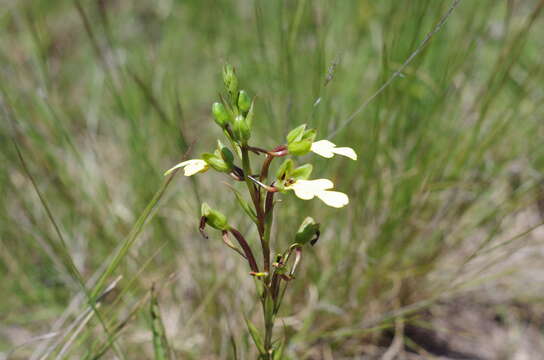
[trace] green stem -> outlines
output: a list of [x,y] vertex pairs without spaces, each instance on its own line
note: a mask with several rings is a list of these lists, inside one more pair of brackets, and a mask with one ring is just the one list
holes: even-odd
[[271,317],[265,324],[265,340],[264,345],[265,349],[267,352],[265,356],[265,360],[271,360],[272,346],[272,338],[274,323],[274,317]]

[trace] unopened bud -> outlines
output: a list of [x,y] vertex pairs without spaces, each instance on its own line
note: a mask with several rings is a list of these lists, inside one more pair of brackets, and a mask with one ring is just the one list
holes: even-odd
[[228,91],[232,98],[236,98],[235,97],[237,93],[238,84],[238,80],[235,74],[233,66],[229,64],[226,64],[223,68],[223,79],[226,90]]
[[245,90],[241,90],[238,95],[238,107],[241,112],[245,113],[250,109],[251,103],[251,99],[248,94]]
[[225,107],[222,103],[216,102],[212,105],[212,111],[214,118],[215,122],[221,127],[223,128],[229,123],[230,119],[230,117]]
[[206,223],[212,227],[219,230],[228,230],[229,227],[226,216],[218,211],[211,208],[207,203],[203,203],[201,207],[201,215],[206,219]]
[[245,118],[240,115],[236,117],[233,125],[233,129],[235,137],[239,140],[243,142],[247,142],[249,139],[251,135],[251,130],[247,123]]

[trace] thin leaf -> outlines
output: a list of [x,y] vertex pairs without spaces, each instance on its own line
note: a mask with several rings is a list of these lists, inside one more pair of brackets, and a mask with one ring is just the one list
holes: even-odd
[[153,337],[153,344],[155,356],[155,359],[160,360],[170,360],[168,343],[167,341],[166,334],[163,322],[160,314],[160,310],[157,298],[155,292],[154,285],[151,290],[150,310],[152,331]]
[[250,204],[250,203],[245,200],[240,192],[233,187],[229,185],[230,190],[231,189],[235,196],[238,202],[245,212],[252,220],[253,222],[257,223],[257,217],[255,211]]
[[248,328],[248,330],[257,348],[261,354],[261,355],[266,353],[264,346],[263,340],[261,335],[257,329],[254,325],[250,320],[246,318],[245,320]]

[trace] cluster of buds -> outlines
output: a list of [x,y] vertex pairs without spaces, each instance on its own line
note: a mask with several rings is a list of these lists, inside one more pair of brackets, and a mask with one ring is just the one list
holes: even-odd
[[[200,158],[183,161],[165,172],[165,176],[183,168],[185,176],[192,176],[212,169],[229,176],[236,181],[245,183],[251,200],[247,201],[241,193],[233,186],[229,186],[240,206],[257,227],[262,253],[262,267],[258,264],[254,251],[243,235],[229,224],[227,217],[207,204],[202,204],[200,224],[200,231],[204,237],[209,238],[204,229],[208,226],[221,232],[224,243],[247,260],[251,274],[257,279],[259,295],[263,308],[265,323],[265,333],[264,340],[249,327],[261,355],[259,359],[276,359],[277,353],[272,341],[272,331],[274,320],[282,300],[286,285],[282,288],[282,282],[287,282],[293,279],[302,254],[303,247],[307,244],[314,245],[318,239],[320,232],[318,223],[310,217],[305,218],[295,235],[292,243],[286,250],[276,255],[272,264],[270,237],[275,205],[274,194],[293,192],[299,199],[308,200],[316,197],[329,206],[337,208],[343,207],[349,203],[349,197],[344,193],[333,190],[334,184],[330,179],[310,179],[314,167],[308,163],[297,166],[292,158],[306,155],[311,152],[326,158],[331,158],[336,154],[355,160],[357,156],[353,149],[346,147],[339,147],[327,140],[316,140],[317,130],[308,128],[304,123],[287,133],[286,142],[270,150],[248,144],[251,137],[254,117],[255,101],[246,91],[238,89],[238,81],[233,67],[227,64],[223,69],[223,79],[225,87],[225,94],[220,96],[220,101],[212,104],[212,113],[215,123],[222,129],[230,148],[218,140],[216,148],[213,153],[203,153]],[[263,156],[259,172],[252,172],[250,155]],[[269,176],[269,170],[275,158],[285,158],[273,176]],[[231,235],[236,240],[237,244],[231,242]]]

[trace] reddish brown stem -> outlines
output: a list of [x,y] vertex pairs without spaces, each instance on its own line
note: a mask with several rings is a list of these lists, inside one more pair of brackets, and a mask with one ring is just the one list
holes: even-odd
[[244,253],[248,261],[250,267],[252,271],[258,273],[259,269],[256,261],[252,251],[247,242],[241,233],[237,230],[233,228],[229,229],[232,235],[236,238]]
[[260,181],[262,182],[266,180],[268,176],[269,168],[271,163],[274,158],[275,157],[269,154],[268,154],[262,166],[260,177]]

